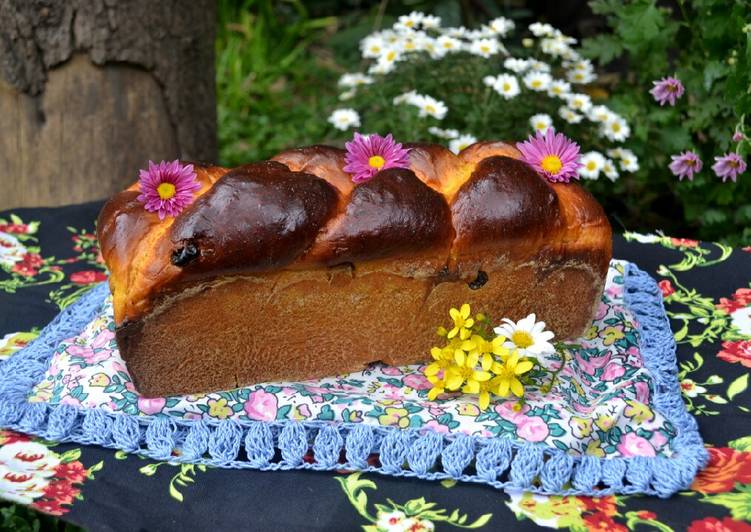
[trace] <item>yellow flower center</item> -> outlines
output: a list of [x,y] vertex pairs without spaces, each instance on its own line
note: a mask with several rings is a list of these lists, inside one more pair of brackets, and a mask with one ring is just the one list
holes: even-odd
[[620,131],[621,127],[619,123],[615,122],[614,122],[611,127],[614,132],[616,132]]
[[369,158],[368,162],[369,166],[380,170],[384,165],[385,164],[385,160],[382,156],[378,155],[374,155]]
[[[526,348],[534,344],[534,341],[530,333],[526,331],[517,330],[513,334],[511,339],[513,343],[517,346],[521,348]],[[560,169],[560,161],[558,169]],[[560,160],[556,157],[559,162]]]
[[534,80],[531,82],[531,86],[534,88],[537,88],[541,86],[542,82],[538,80]]
[[504,83],[502,87],[504,92],[509,92],[511,88],[509,83]]
[[174,184],[166,182],[164,182],[157,186],[157,190],[159,197],[163,200],[167,200],[171,198],[175,195],[176,189]]
[[589,161],[586,166],[588,170],[593,171],[596,169],[596,163],[593,161]]
[[486,53],[490,51],[490,48],[486,45],[482,45],[480,48],[481,51]]
[[541,163],[541,167],[547,172],[554,175],[558,173],[561,169],[563,165],[561,159],[556,155],[548,155],[542,159]]
[[433,105],[429,104],[425,106],[425,111],[431,114],[436,112],[436,108]]
[[392,51],[391,51],[387,54],[386,58],[388,61],[392,61],[394,60],[396,56],[396,52]]

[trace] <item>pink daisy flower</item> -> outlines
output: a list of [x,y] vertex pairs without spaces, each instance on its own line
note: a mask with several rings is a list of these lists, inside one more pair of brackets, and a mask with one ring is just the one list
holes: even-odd
[[201,188],[192,164],[183,165],[176,160],[171,162],[162,161],[158,164],[149,161],[148,170],[139,170],[140,195],[136,198],[143,203],[146,210],[158,213],[160,220],[164,219],[166,215],[176,216],[186,207],[192,203],[194,193]]
[[733,133],[732,140],[734,142],[738,142],[743,141],[745,137],[743,133],[737,130]]
[[358,183],[368,180],[382,170],[393,168],[405,168],[409,166],[408,150],[403,148],[402,144],[395,142],[390,133],[385,137],[375,134],[365,136],[355,133],[353,140],[345,144],[346,151],[344,171],[352,175],[352,181]]
[[673,107],[678,99],[684,94],[685,90],[680,80],[674,77],[667,77],[653,83],[654,87],[649,91],[657,102],[662,106],[666,103],[669,103]]
[[578,171],[583,165],[579,162],[580,154],[580,147],[561,133],[556,133],[552,128],[548,128],[545,133],[538,131],[535,137],[530,136],[527,141],[515,144],[522,154],[522,159],[551,182],[569,182],[572,178],[579,179]]
[[729,153],[719,157],[715,157],[715,164],[711,167],[717,176],[722,178],[724,183],[729,177],[734,183],[738,175],[743,173],[748,166],[741,156],[735,153]]
[[669,164],[669,168],[674,175],[678,176],[681,181],[686,176],[689,180],[693,180],[694,173],[699,173],[704,165],[698,155],[694,152],[689,150],[677,155],[672,155],[671,158],[672,162]]

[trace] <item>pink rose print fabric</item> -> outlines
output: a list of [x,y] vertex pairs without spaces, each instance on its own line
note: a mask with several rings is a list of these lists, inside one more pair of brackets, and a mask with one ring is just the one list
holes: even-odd
[[[359,423],[450,433],[459,432],[483,436],[500,436],[557,447],[574,455],[585,454],[603,457],[670,456],[675,430],[650,404],[652,381],[639,353],[637,324],[623,300],[625,262],[613,261],[609,270],[605,290],[592,325],[577,342],[581,347],[563,369],[550,392],[544,393],[533,387],[528,390],[525,404],[521,405],[512,399],[495,398],[487,410],[480,410],[475,397],[455,395],[446,400],[431,402],[426,397],[430,385],[421,372],[421,366],[389,367],[376,364],[359,372],[312,381],[264,383],[228,391],[198,395],[151,398],[140,396],[118,352],[115,341],[111,302],[106,303],[102,314],[92,321],[81,334],[62,343],[55,354],[45,377],[32,391],[28,400],[103,409],[137,415],[165,416],[188,419],[211,418],[269,421],[286,419]],[[549,355],[540,362],[551,370],[561,365],[560,355]]]

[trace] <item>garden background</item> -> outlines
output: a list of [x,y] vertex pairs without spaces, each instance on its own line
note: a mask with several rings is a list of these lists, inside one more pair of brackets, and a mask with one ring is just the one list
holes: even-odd
[[[744,172],[735,182],[718,178],[710,168],[716,155],[737,151],[745,158],[750,144],[743,130],[743,141],[733,142],[732,137],[751,107],[748,68],[751,64],[750,8],[745,1],[701,0],[669,2],[608,0],[545,2],[474,0],[414,1],[284,1],[248,0],[219,2],[216,66],[220,162],[231,165],[266,158],[288,147],[318,143],[341,145],[353,132],[337,130],[326,120],[334,109],[359,105],[363,132],[393,133],[402,141],[448,142],[427,133],[427,127],[456,128],[472,124],[474,137],[521,140],[531,133],[527,118],[539,112],[556,116],[557,103],[521,94],[512,101],[496,98],[488,105],[483,94],[482,76],[502,73],[503,53],[484,58],[467,53],[435,62],[426,57],[402,62],[370,92],[391,95],[415,88],[449,104],[445,119],[416,119],[416,112],[372,95],[362,96],[358,102],[340,101],[338,81],[344,73],[366,72],[370,62],[362,57],[358,43],[372,32],[392,26],[402,16],[415,10],[441,17],[441,26],[477,28],[499,17],[507,17],[516,27],[500,39],[511,57],[546,57],[525,47],[522,40],[535,37],[527,28],[533,22],[545,22],[578,41],[574,46],[582,57],[591,59],[598,75],[594,82],[576,86],[576,91],[590,96],[593,105],[606,104],[630,125],[630,136],[619,145],[637,155],[639,170],[622,174],[614,182],[604,177],[584,181],[606,208],[616,230],[662,231],[671,235],[751,245],[751,176]],[[659,106],[651,96],[652,81],[675,74],[686,86],[686,94],[673,106]],[[679,180],[669,169],[670,156],[692,149],[703,159],[703,170],[690,179]],[[593,129],[556,120],[556,125],[588,150]],[[417,87],[410,87],[409,79],[420,80]]]

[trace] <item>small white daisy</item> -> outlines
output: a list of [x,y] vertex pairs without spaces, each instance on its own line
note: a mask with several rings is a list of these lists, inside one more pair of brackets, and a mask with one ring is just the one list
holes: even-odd
[[523,81],[525,86],[531,90],[540,92],[542,91],[546,91],[552,82],[552,78],[549,73],[535,71],[527,73],[523,79]]
[[488,58],[499,52],[499,44],[497,40],[493,39],[477,39],[479,40],[472,41],[469,47],[468,51],[473,54],[484,58]]
[[361,123],[359,114],[354,109],[348,108],[336,109],[329,117],[328,121],[332,124],[334,128],[344,131],[351,128],[360,127]]
[[593,71],[569,70],[566,74],[567,79],[572,83],[581,84],[586,84],[591,82],[595,80],[596,78]]
[[581,166],[579,170],[579,175],[586,179],[596,180],[599,176],[600,172],[603,168],[605,164],[605,157],[600,153],[593,150],[582,155],[580,159]]
[[552,117],[548,114],[540,113],[541,114],[536,114],[530,117],[529,121],[531,126],[535,131],[539,131],[543,134],[547,132],[547,129],[553,125]]
[[612,149],[607,151],[608,156],[619,161],[620,168],[624,171],[633,173],[639,170],[639,166],[638,159],[631,150],[619,147],[619,148]]
[[587,94],[576,93],[570,95],[566,98],[567,104],[570,108],[581,113],[587,113],[592,106],[591,98]]
[[449,142],[449,148],[453,153],[457,154],[466,148],[473,143],[477,142],[477,138],[471,135],[467,134],[463,134]]
[[446,52],[456,52],[461,50],[461,41],[451,36],[446,35],[442,35],[436,39],[436,47],[445,51]]
[[545,38],[540,41],[540,48],[543,53],[556,57],[562,57],[570,48],[566,43],[559,39],[551,38]]
[[339,94],[339,100],[344,101],[352,99],[356,94],[356,88],[353,87],[348,90],[343,92]]
[[349,87],[355,87],[361,85],[369,84],[373,83],[374,79],[370,76],[366,75],[362,73],[344,73],[340,78],[338,82],[338,86]]
[[448,109],[444,102],[427,95],[418,95],[411,99],[413,101],[407,102],[419,107],[419,117],[427,117],[429,116],[441,120],[445,117]]
[[549,36],[554,34],[555,30],[550,24],[536,22],[529,25],[529,30],[537,37]]
[[507,69],[517,73],[521,73],[525,71],[529,68],[529,63],[527,60],[515,58],[508,58],[504,60],[503,66]]
[[550,342],[554,337],[554,333],[550,331],[545,331],[545,322],[541,321],[536,321],[536,314],[530,314],[530,315],[516,322],[507,318],[503,319],[499,327],[494,328],[494,332],[498,335],[507,338],[503,345],[510,349],[517,349],[520,356],[535,356],[547,353],[551,353],[555,351],[554,347]]
[[610,109],[603,105],[596,105],[591,108],[588,113],[588,117],[590,121],[601,123],[607,122],[609,120],[615,115]]
[[432,15],[424,15],[422,19],[421,24],[422,28],[427,29],[438,29],[441,24],[441,17],[436,16]]
[[416,99],[421,96],[417,94],[415,90],[412,90],[401,94],[393,98],[392,102],[395,106],[403,103],[407,103],[411,104],[416,101]]
[[428,128],[428,132],[437,137],[447,139],[456,139],[460,135],[457,129],[442,129],[436,126],[432,126]]
[[611,159],[605,159],[602,170],[605,175],[609,179],[614,182],[619,178],[619,173],[615,165]]
[[504,37],[511,31],[515,28],[515,23],[511,20],[504,17],[499,17],[492,20],[488,23],[489,28],[496,34],[502,37]]
[[627,123],[623,118],[613,114],[609,120],[602,124],[602,134],[611,141],[621,142],[627,139],[630,135],[630,128]]
[[542,61],[536,60],[531,58],[528,62],[528,67],[530,70],[542,72],[550,72],[551,68],[549,64]]
[[560,107],[558,112],[560,117],[570,124],[575,124],[579,123],[583,120],[583,116],[577,113],[568,107],[566,106]]
[[378,35],[370,35],[361,41],[361,50],[363,58],[375,58],[379,57],[385,47],[385,43],[382,37]]
[[571,90],[571,86],[568,82],[561,80],[555,79],[557,80],[552,81],[549,88],[547,92],[549,96],[554,97],[565,98],[569,94]]
[[498,93],[506,99],[512,99],[520,93],[520,89],[518,81],[516,77],[510,74],[500,74],[495,79],[493,87]]
[[409,14],[400,16],[397,21],[393,26],[396,31],[409,31],[414,30],[418,28],[422,22],[425,16],[423,13],[414,11]]

